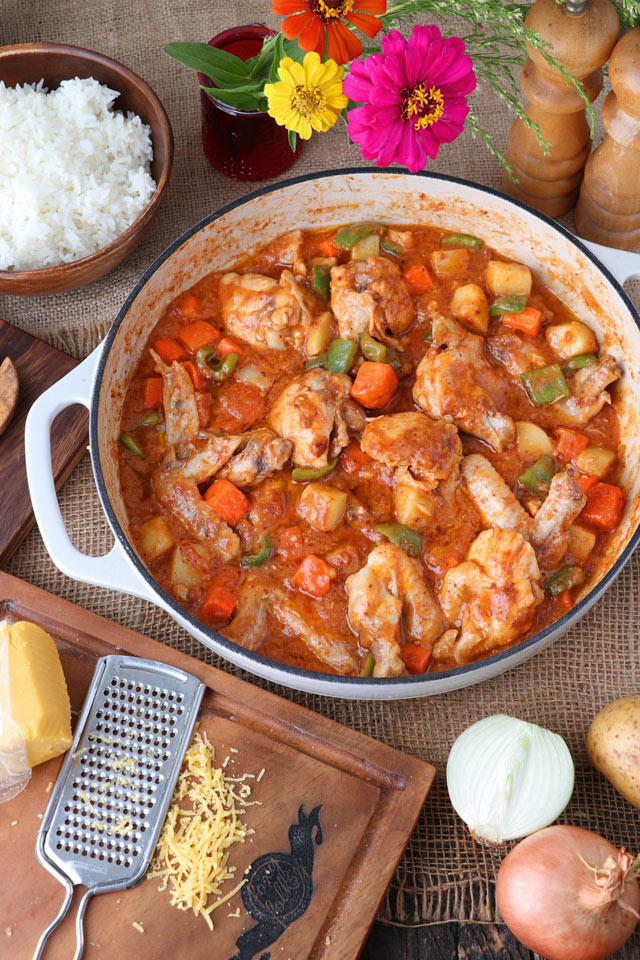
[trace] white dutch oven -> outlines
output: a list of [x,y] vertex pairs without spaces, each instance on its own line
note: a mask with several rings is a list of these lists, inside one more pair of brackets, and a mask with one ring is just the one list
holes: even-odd
[[[26,424],[27,473],[34,510],[44,542],[55,564],[71,578],[139,596],[161,606],[196,639],[234,664],[276,683],[315,693],[349,698],[390,699],[441,693],[493,677],[534,655],[560,636],[596,602],[627,561],[640,536],[640,318],[620,285],[630,276],[640,276],[640,256],[580,242],[551,220],[492,190],[444,176],[355,169],[301,177],[257,191],[201,221],[169,247],[146,272],[127,299],[105,341],[72,372],[47,391],[33,405]],[[625,462],[622,480],[629,497],[623,521],[611,537],[605,557],[581,592],[579,602],[557,622],[513,648],[467,666],[427,675],[386,679],[342,678],[289,667],[247,651],[198,622],[156,583],[131,546],[127,516],[120,491],[117,450],[122,401],[150,331],[172,298],[211,271],[228,269],[239,259],[291,227],[313,228],[337,225],[365,219],[400,224],[424,224],[478,235],[499,252],[524,263],[575,312],[596,328],[603,347],[621,364],[625,374],[617,386]],[[89,408],[92,464],[101,502],[115,537],[115,546],[106,556],[87,557],[73,547],[62,521],[50,468],[50,426],[57,413],[77,402]]]

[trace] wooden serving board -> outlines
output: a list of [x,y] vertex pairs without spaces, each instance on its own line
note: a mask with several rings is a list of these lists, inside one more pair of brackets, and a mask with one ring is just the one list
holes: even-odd
[[[14,326],[0,319],[0,362],[8,355],[16,366],[19,379],[19,398],[17,407],[9,424],[0,438],[0,489],[2,493],[2,506],[0,510],[0,567],[4,566],[34,524],[34,517],[27,484],[24,450],[24,428],[28,411],[37,397],[77,365],[78,361]],[[84,453],[88,427],[88,417],[85,408],[76,405],[68,408],[59,415],[53,425],[51,441],[53,470],[56,488],[61,486]]]
[[[85,960],[120,960],[124,957],[175,960],[356,960],[434,777],[433,767],[125,628],[0,572],[0,619],[26,619],[38,623],[56,639],[74,711],[79,709],[98,657],[117,651],[159,660],[194,674],[207,685],[199,720],[216,750],[217,762],[229,756],[228,775],[265,772],[260,782],[254,782],[252,798],[261,804],[249,807],[243,820],[256,831],[247,843],[233,847],[230,863],[236,865],[238,878],[258,858],[273,855],[276,871],[283,864],[278,887],[278,918],[293,914],[291,921],[268,924],[260,914],[273,915],[274,888],[249,891],[263,906],[246,908],[242,890],[213,914],[215,929],[212,934],[202,919],[169,906],[169,891],[159,892],[157,880],[144,880],[135,889],[96,896],[89,904],[85,919]],[[47,785],[54,780],[61,762],[61,757],[36,767],[25,791],[0,809],[0,956],[29,960],[42,930],[50,923],[62,901],[63,889],[36,861],[34,847],[39,823],[48,799]],[[318,807],[319,830],[310,831],[304,868],[312,882],[312,894],[300,903],[300,887],[288,867],[290,828],[298,823],[300,807],[307,816]],[[51,937],[46,960],[66,960],[75,954],[75,933],[71,915]],[[132,925],[142,924],[143,934]]]

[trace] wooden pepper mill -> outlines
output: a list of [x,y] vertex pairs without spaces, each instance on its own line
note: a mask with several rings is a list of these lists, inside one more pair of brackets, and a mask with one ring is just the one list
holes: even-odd
[[[520,182],[516,185],[503,173],[503,190],[551,217],[556,217],[568,211],[575,203],[591,146],[584,102],[574,88],[566,85],[559,70],[548,65],[540,53],[527,44],[528,58],[523,67],[521,76],[522,88],[527,98],[526,115],[538,124],[543,138],[551,147],[546,156],[533,131],[518,118],[511,128],[506,156]],[[536,0],[527,15],[525,25],[549,44],[550,52],[560,65],[582,81],[585,92],[592,102],[598,96],[603,84],[602,66],[607,60],[619,34],[618,16],[610,0],[565,0],[564,5],[558,5],[555,0]]]
[[576,211],[576,229],[582,237],[605,245],[631,250],[640,246],[640,26],[625,34],[616,46],[609,63],[609,74],[612,88],[603,105],[602,116],[608,136],[592,155],[587,165]]

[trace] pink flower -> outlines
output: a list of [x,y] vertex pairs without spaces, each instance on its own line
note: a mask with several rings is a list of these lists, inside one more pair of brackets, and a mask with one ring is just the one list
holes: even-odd
[[359,144],[363,158],[383,167],[396,162],[407,167],[413,173],[425,167],[427,156],[434,159],[442,142],[451,142],[461,133],[469,109],[465,97],[475,88],[476,82],[471,58],[465,53],[464,43],[457,37],[443,38],[437,26],[415,26],[408,40],[394,29],[381,40],[381,53],[371,55],[363,61],[354,61],[343,85],[343,92],[352,100],[362,104],[348,111],[347,122],[349,137]]

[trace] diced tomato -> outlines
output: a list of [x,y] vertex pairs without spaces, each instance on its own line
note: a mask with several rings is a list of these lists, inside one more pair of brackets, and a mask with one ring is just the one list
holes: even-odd
[[185,293],[178,304],[178,309],[182,316],[189,319],[196,319],[202,316],[202,305],[200,300],[192,293]]
[[364,361],[359,368],[354,382],[351,388],[350,393],[353,398],[369,409],[377,409],[386,405],[395,392],[398,386],[398,379],[393,369],[389,364],[378,362]]
[[188,355],[183,346],[176,340],[172,338],[161,338],[152,343],[152,348],[158,355],[165,364],[170,365],[175,361],[182,361],[187,359]]
[[589,490],[598,482],[598,478],[596,476],[586,475],[579,475],[576,479],[579,486],[583,493],[588,494]]
[[292,579],[292,584],[302,591],[318,599],[327,594],[330,588],[331,581],[336,577],[336,572],[325,560],[314,555],[308,555],[299,566]]
[[574,460],[589,444],[589,440],[587,436],[579,431],[569,428],[559,427],[554,432],[556,439],[556,451],[558,456],[565,460]]
[[507,326],[525,333],[535,338],[539,333],[542,322],[542,314],[540,310],[532,307],[526,307],[521,313],[507,314],[502,315],[502,322]]
[[177,335],[179,339],[185,346],[190,353],[194,354],[203,347],[217,342],[220,338],[220,333],[213,325],[203,320],[195,320],[190,323],[186,324],[179,329]]
[[414,292],[419,293],[425,293],[433,287],[434,281],[426,266],[421,263],[413,263],[406,268],[403,273],[404,279]]
[[351,441],[341,453],[340,461],[343,470],[349,474],[354,474],[360,471],[364,467],[371,463],[371,458],[364,452],[356,441]]
[[598,481],[587,491],[587,502],[580,515],[582,520],[602,531],[612,531],[619,523],[625,503],[625,495],[618,486]]
[[400,656],[404,663],[407,670],[410,674],[420,674],[425,673],[431,661],[432,654],[432,650],[415,644],[405,644],[400,651]]
[[193,385],[196,390],[203,390],[206,386],[207,382],[195,363],[192,361],[184,361],[183,366],[187,371],[192,381]]
[[235,526],[242,518],[248,514],[251,508],[251,503],[242,491],[229,481],[223,478],[219,478],[214,481],[205,492],[204,498],[208,505],[230,526]]
[[195,396],[198,415],[200,426],[206,428],[210,426],[213,400],[212,395],[207,391],[196,391]]
[[228,621],[236,607],[236,601],[234,595],[225,587],[217,583],[213,583],[209,588],[200,607],[200,614],[211,620],[222,623]]
[[288,527],[282,528],[276,534],[276,552],[286,560],[300,561],[304,555],[304,542],[302,532],[299,526],[296,525]]
[[225,337],[219,340],[216,345],[216,351],[221,357],[225,357],[230,354],[237,353],[243,355],[244,351],[234,340]]
[[161,377],[150,377],[142,380],[141,394],[143,407],[146,409],[153,409],[161,404],[163,399],[163,381]]
[[329,257],[339,257],[342,251],[338,250],[334,245],[331,236],[317,243],[317,249],[322,256]]

